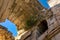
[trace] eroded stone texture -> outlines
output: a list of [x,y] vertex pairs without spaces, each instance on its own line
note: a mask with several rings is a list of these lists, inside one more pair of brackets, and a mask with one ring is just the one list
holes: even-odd
[[4,28],[4,27],[0,25],[0,40],[15,40],[13,36],[11,35],[13,34],[6,29],[8,28]]
[[[26,20],[29,20],[31,16],[35,16],[35,20],[41,19],[39,17],[41,12],[39,12],[43,9],[42,5],[37,1],[39,0],[1,0],[0,5],[1,10],[0,8],[1,12],[0,10],[0,22],[3,22],[6,18],[10,20],[11,21],[16,24],[18,30],[20,30],[26,27]],[[2,4],[3,1],[3,6]],[[2,8],[1,9],[1,7],[2,7]]]
[[[57,33],[59,33],[60,29],[59,25],[60,25],[60,0],[49,0],[49,4],[51,8],[50,10],[45,10],[37,0],[0,0],[0,22],[4,21],[7,18],[10,20],[14,23],[16,24],[18,30],[23,29],[25,27],[25,21],[30,18],[30,16],[33,16],[34,15],[36,17],[36,19],[38,19],[38,24],[40,23],[40,21],[46,20],[48,25],[48,30],[47,31],[46,34],[44,33],[38,37],[36,36],[39,35],[39,30],[37,30],[37,28],[35,30],[32,30],[32,34],[31,34],[32,36],[28,37],[29,35],[24,34],[27,36],[27,39],[26,40],[37,40],[38,38],[39,40],[43,40],[44,39],[45,40],[44,38],[40,39],[41,37],[45,37],[46,38],[45,36],[47,35],[49,35],[47,36],[48,37],[50,38],[51,37],[51,38],[54,37],[54,35],[56,35]],[[6,30],[5,29],[2,29],[0,30],[1,32],[0,32],[0,37],[2,40],[3,38],[6,39],[7,38],[7,40],[10,40],[11,36],[7,36],[7,35],[10,35],[10,33],[9,32],[6,32]],[[17,36],[20,36],[21,34],[24,33],[25,30],[23,30],[23,32]],[[34,26],[34,28],[31,29],[34,29],[35,27],[38,27],[38,25],[36,24],[37,26]],[[22,39],[23,37],[25,38],[25,36],[23,34]],[[27,31],[31,33],[30,31],[31,31],[31,30]],[[3,34],[6,34],[6,35],[3,35]],[[18,40],[21,38],[18,38]],[[49,40],[49,39],[46,39],[46,40]],[[4,36],[7,36],[7,37]],[[2,3],[2,2],[4,2]],[[2,4],[4,4],[2,5]],[[41,19],[39,20],[39,19]],[[57,30],[55,31],[55,30]],[[7,38],[7,37],[9,37]],[[11,40],[13,40],[11,39]],[[53,31],[52,30],[53,30]],[[29,33],[28,33],[29,34]],[[56,34],[55,33],[56,33]],[[2,37],[1,37],[2,36]],[[9,39],[8,38],[9,38]],[[13,39],[14,40],[14,39]]]
[[[48,30],[43,33],[42,35],[40,35],[40,37],[37,38],[37,36],[36,35],[38,35],[38,34],[35,34],[39,32],[39,30],[38,31],[35,31],[34,29],[32,33],[33,35],[29,37],[27,39],[29,39],[30,40],[29,38],[32,37],[31,40],[33,39],[33,40],[37,40],[38,39],[38,40],[59,40],[60,38],[59,37],[60,36],[60,0],[49,0],[49,4],[51,8],[49,11],[41,12],[42,13],[41,15],[43,15],[45,17],[45,20],[47,20],[47,24],[48,24]],[[45,13],[44,15],[43,13]],[[36,28],[36,30],[38,29]],[[33,32],[35,32],[33,33]],[[43,11],[43,10],[42,10]],[[50,12],[49,12],[50,11]],[[52,15],[51,15],[52,14]],[[41,25],[40,25],[41,26]],[[38,27],[38,26],[37,27]],[[34,37],[33,37],[34,36]]]
[[1,22],[5,21],[6,17],[7,19],[8,17],[11,13],[9,13],[9,8],[10,8],[13,1],[14,0],[0,0],[0,22]]
[[54,7],[56,5],[60,4],[60,0],[49,0],[48,2],[50,6],[50,7]]
[[54,36],[59,34],[57,33],[60,33],[60,29],[59,31],[60,27],[59,28],[60,24],[60,19],[59,21],[60,17],[60,0],[50,0],[49,3],[49,4],[51,8],[51,10],[53,14],[54,15],[48,18],[50,19],[47,19],[48,25],[48,35],[47,33],[48,37],[47,35],[48,38],[45,40],[49,39],[47,40],[58,40],[57,37]]
[[8,18],[10,20],[14,23],[16,24],[18,30],[23,29],[21,28],[25,28],[26,24],[26,22],[25,24],[26,20],[30,19],[31,16],[35,16],[37,20],[38,18],[38,14],[40,14],[40,10],[44,9],[43,8],[37,0],[14,0],[14,1],[10,9],[11,14],[12,13]]

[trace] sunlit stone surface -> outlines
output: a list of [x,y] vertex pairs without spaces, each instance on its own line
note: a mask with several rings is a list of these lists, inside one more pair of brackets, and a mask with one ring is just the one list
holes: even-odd
[[0,25],[0,40],[15,40],[13,36],[12,37],[12,33],[7,30],[7,29]]
[[[52,8],[48,10],[48,9],[45,9],[37,0],[0,0],[0,7],[1,9],[0,9],[0,22],[3,22],[6,18],[8,19],[12,22],[17,26],[17,29],[18,29],[18,34],[17,37],[15,37],[16,38],[16,40],[51,40],[56,38],[54,38],[56,35],[58,35],[58,33],[60,33],[60,0],[50,0],[48,2],[50,6]],[[26,30],[24,28],[26,27],[26,20],[28,20],[30,17],[34,15],[35,16],[35,21],[37,19],[38,20],[37,23],[35,25],[31,26],[33,28]],[[9,32],[6,32],[7,30],[4,29],[0,29],[0,38],[1,40],[4,40],[5,38],[6,40],[15,40],[13,38],[11,38],[12,36],[10,36],[11,34]],[[59,36],[57,36],[57,40],[58,40]],[[45,28],[47,28],[45,29]],[[5,34],[7,34],[5,35]],[[3,3],[2,3],[3,2]],[[3,4],[3,5],[2,5]],[[1,7],[2,7],[2,8]],[[32,19],[33,20],[33,19]],[[2,35],[2,36],[1,36]],[[7,38],[7,39],[6,39]]]
[[51,6],[49,7],[54,7],[56,5],[60,4],[60,0],[51,0],[47,3]]

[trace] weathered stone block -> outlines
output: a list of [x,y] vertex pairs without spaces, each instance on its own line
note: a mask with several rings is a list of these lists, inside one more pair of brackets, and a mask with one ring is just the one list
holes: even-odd
[[55,37],[56,40],[60,40],[60,33],[58,33]]
[[54,25],[53,24],[49,26],[48,29],[48,33],[52,31],[54,29]]
[[60,16],[57,16],[56,18],[59,25],[60,25]]
[[57,20],[53,17],[52,17],[48,19],[47,20],[48,26],[51,26],[49,25],[55,24],[53,23]]

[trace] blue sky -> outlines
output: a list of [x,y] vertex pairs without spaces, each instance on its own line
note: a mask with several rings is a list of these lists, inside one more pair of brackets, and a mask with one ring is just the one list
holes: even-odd
[[10,21],[11,20],[6,19],[5,22],[0,23],[0,25],[4,26],[5,27],[11,32],[13,33],[13,36],[17,36],[17,29],[15,24]]
[[50,7],[48,4],[48,0],[38,0],[44,8],[49,9]]
[[[6,19],[5,22],[0,23],[0,25],[4,26],[5,27],[11,32],[13,33],[13,36],[17,36],[17,29],[15,24],[10,21],[11,20]],[[41,4],[42,6],[48,9],[50,8],[47,2],[47,0],[38,0]]]

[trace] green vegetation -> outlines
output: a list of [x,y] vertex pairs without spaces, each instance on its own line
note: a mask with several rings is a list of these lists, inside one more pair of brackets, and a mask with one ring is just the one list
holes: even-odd
[[36,16],[30,16],[30,18],[26,20],[26,25],[25,29],[29,29],[33,27],[36,23],[37,21]]

